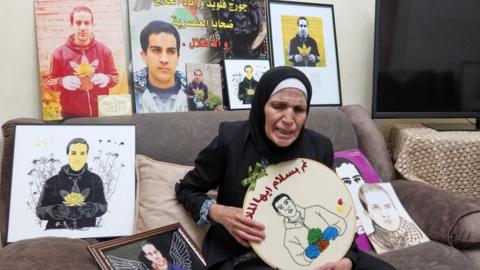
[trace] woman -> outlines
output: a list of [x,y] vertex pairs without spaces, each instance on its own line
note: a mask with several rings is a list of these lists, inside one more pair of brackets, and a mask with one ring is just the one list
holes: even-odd
[[[244,216],[241,208],[246,190],[240,182],[247,177],[249,166],[253,167],[258,162],[264,166],[301,157],[316,160],[330,167],[333,163],[333,149],[329,139],[315,132],[304,128],[312,93],[311,85],[307,77],[300,71],[291,67],[277,67],[266,72],[259,81],[252,102],[249,121],[222,123],[219,129],[219,135],[204,149],[200,152],[195,162],[195,166],[176,187],[177,199],[199,224],[213,223],[206,236],[203,249],[207,259],[208,269],[271,269],[251,251],[249,241],[257,242],[262,241],[265,235],[263,225]],[[364,253],[360,253],[353,247],[341,261],[322,266],[318,269],[395,269],[387,264]],[[205,193],[218,187],[217,203],[210,199]]]

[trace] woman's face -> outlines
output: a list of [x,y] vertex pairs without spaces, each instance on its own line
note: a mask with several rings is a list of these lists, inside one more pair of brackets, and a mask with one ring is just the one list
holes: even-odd
[[280,147],[286,147],[293,143],[297,138],[306,120],[307,112],[307,100],[305,94],[301,90],[294,88],[285,88],[271,96],[264,107],[265,119],[265,132],[267,137],[276,145]]

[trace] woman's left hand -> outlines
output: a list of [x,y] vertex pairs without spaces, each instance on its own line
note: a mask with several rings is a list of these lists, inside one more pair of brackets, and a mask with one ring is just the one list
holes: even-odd
[[352,264],[351,260],[347,258],[344,258],[339,261],[334,263],[328,263],[318,268],[315,269],[317,270],[351,270],[352,268]]

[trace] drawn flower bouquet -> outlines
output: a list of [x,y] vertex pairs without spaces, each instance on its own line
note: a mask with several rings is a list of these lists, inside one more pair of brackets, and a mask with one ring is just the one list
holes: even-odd
[[66,195],[62,198],[64,199],[63,204],[67,206],[82,206],[85,202],[85,196],[84,196],[80,193],[74,192],[70,192],[72,193],[64,194]]
[[81,218],[81,214],[82,214],[79,208],[85,205],[85,200],[88,196],[90,192],[90,191],[89,187],[82,191],[79,190],[78,186],[74,186],[69,194],[69,192],[65,190],[60,190],[60,193],[63,198],[63,204],[68,207],[69,211],[69,214],[67,218],[70,219],[75,220]]
[[80,64],[73,61],[69,61],[70,65],[74,70],[74,75],[78,77],[79,78],[81,82],[80,89],[86,91],[90,91],[93,87],[93,83],[91,82],[91,78],[95,73],[96,68],[97,68],[99,63],[98,59],[93,61],[90,63],[84,54],[81,58],[81,60]]

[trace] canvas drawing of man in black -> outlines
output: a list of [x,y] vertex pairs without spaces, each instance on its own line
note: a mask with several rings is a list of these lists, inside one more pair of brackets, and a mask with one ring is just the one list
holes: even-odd
[[89,147],[87,141],[81,138],[75,138],[68,143],[66,149],[68,157],[68,163],[61,168],[58,174],[51,177],[45,183],[36,209],[36,213],[39,218],[47,221],[46,229],[80,229],[96,226],[96,219],[106,213],[107,209],[107,204],[104,192],[103,183],[100,177],[93,172],[89,171],[87,162]]

